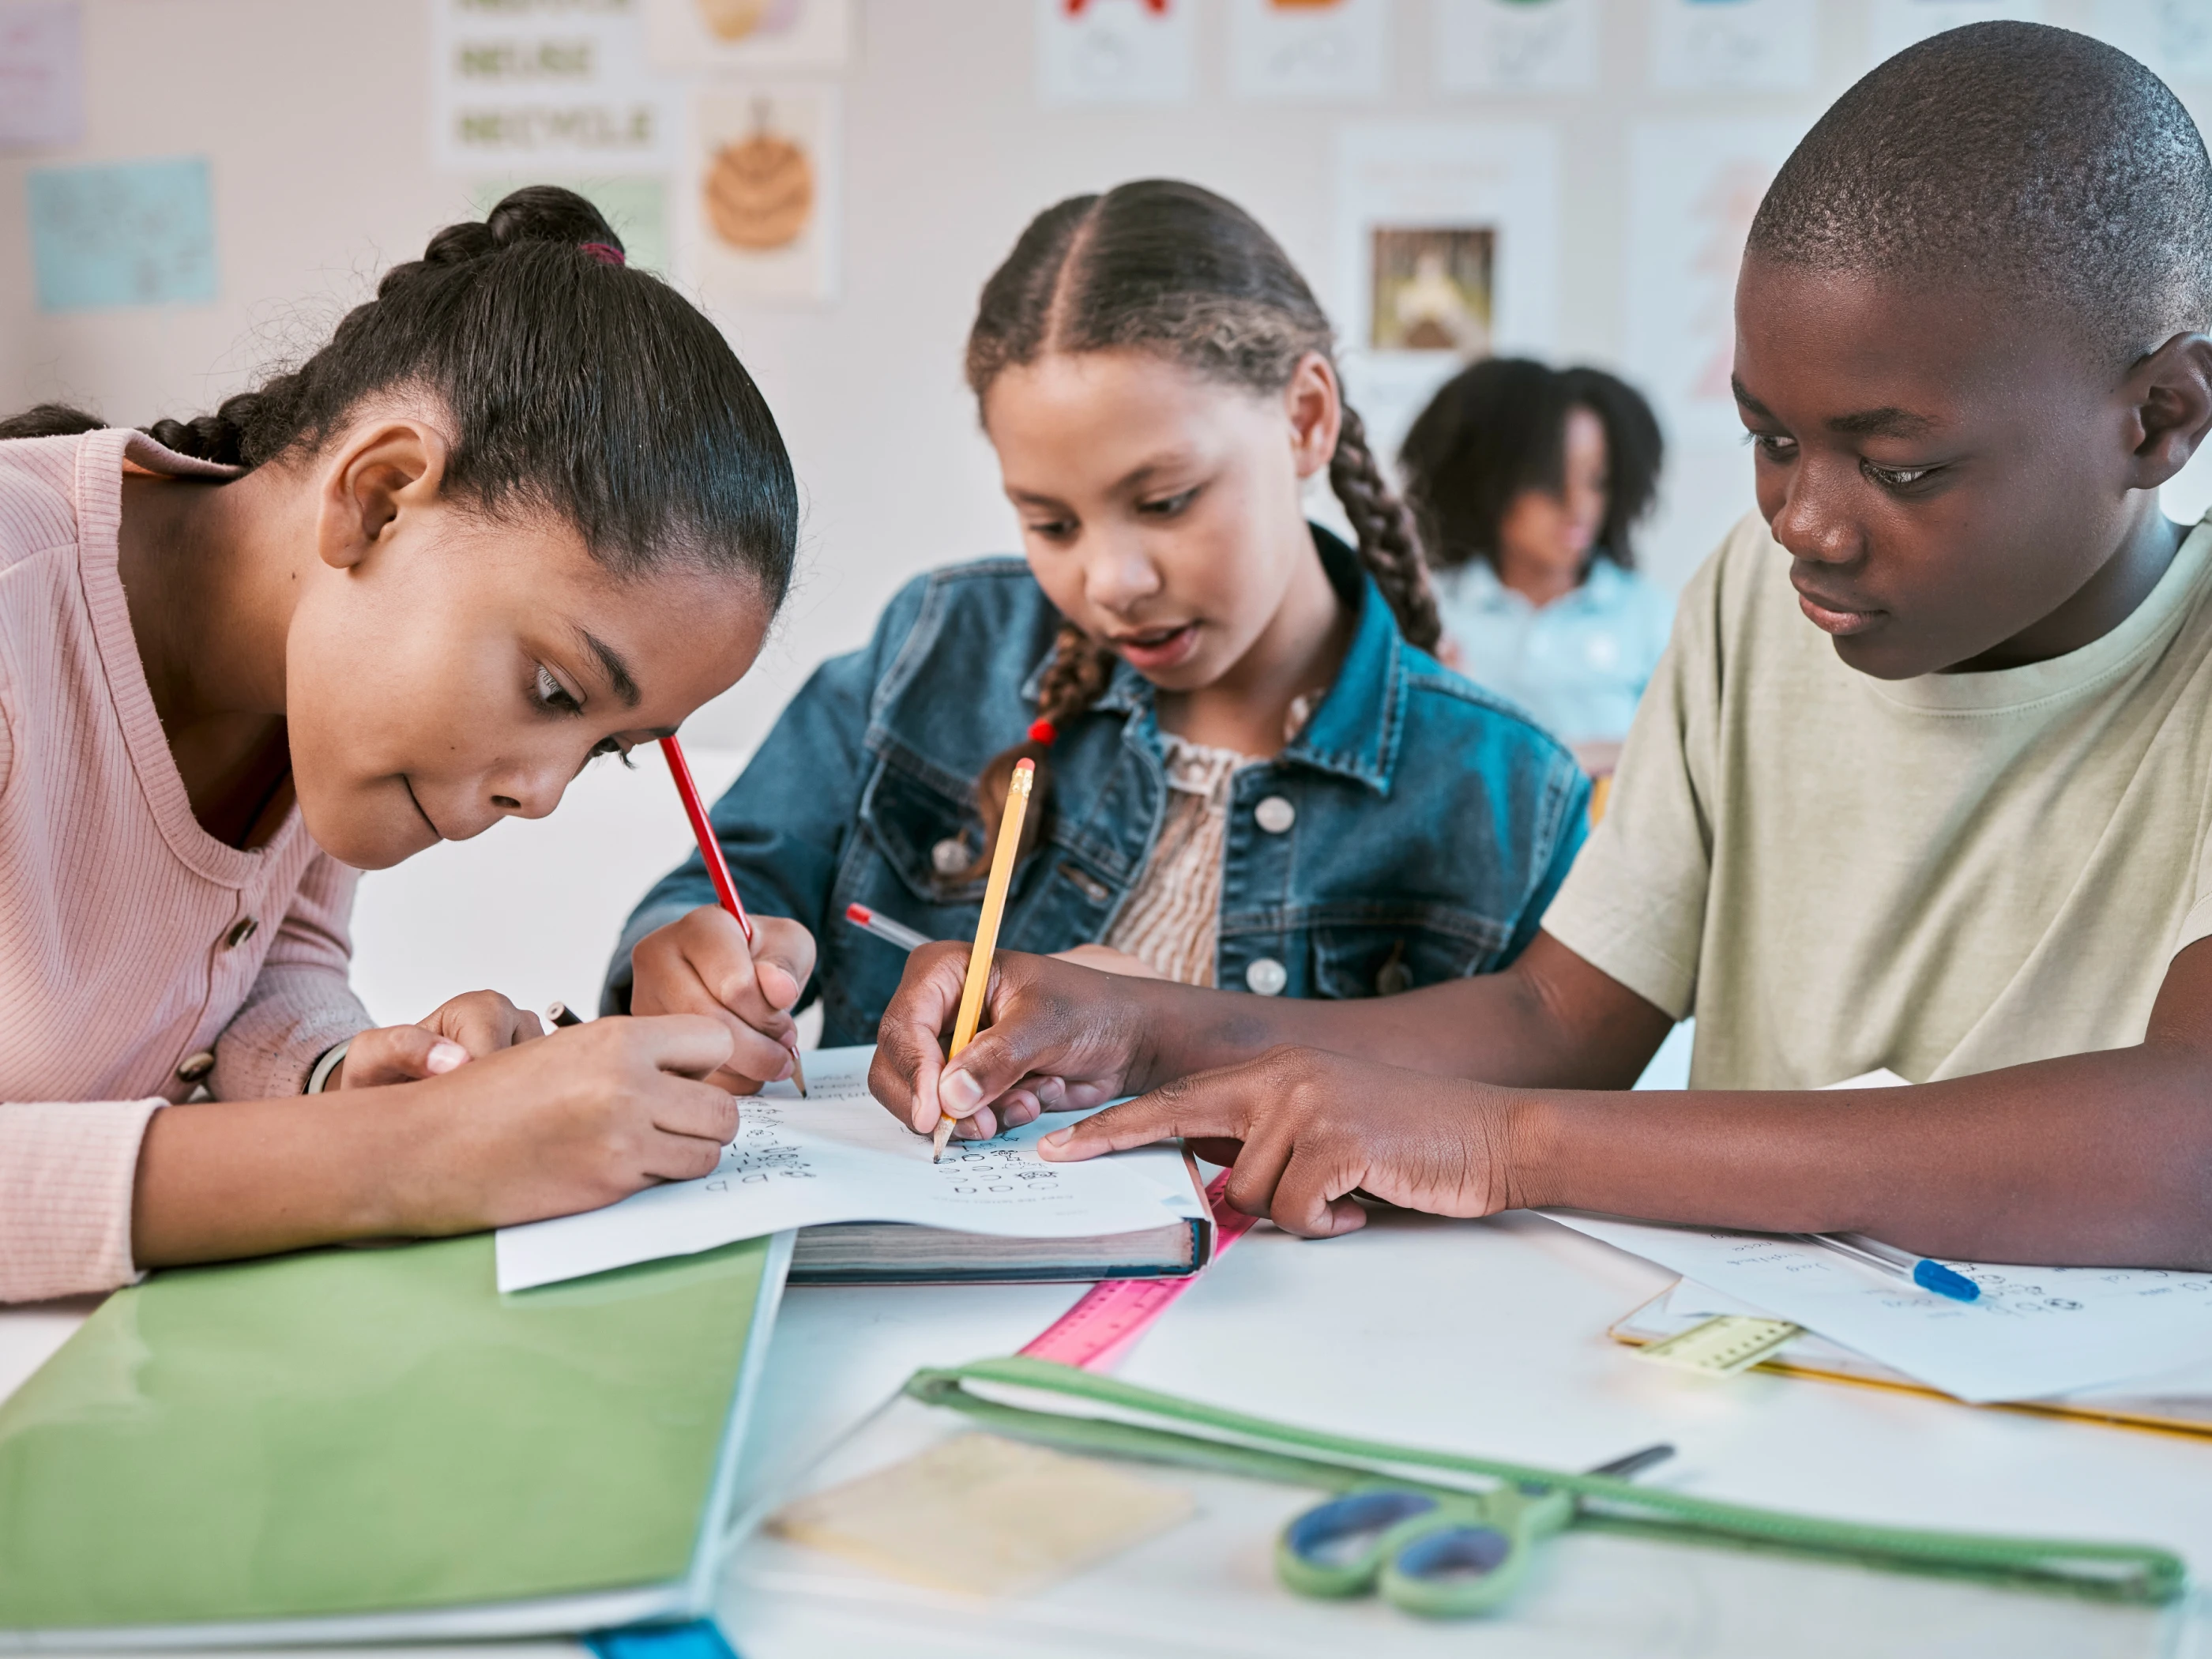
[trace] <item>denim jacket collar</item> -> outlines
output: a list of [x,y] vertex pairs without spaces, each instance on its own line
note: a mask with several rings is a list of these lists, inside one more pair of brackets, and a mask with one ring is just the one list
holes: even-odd
[[[1310,526],[1326,570],[1341,596],[1359,595],[1356,631],[1334,685],[1301,732],[1277,757],[1279,763],[1300,764],[1347,777],[1386,797],[1389,794],[1402,732],[1407,673],[1405,646],[1389,605],[1351,548],[1327,529]],[[1117,659],[1107,689],[1091,707],[1095,713],[1142,715],[1149,726],[1156,689],[1139,672]],[[1024,699],[1034,706],[1052,655],[1049,649],[1033,668],[1020,690]]]

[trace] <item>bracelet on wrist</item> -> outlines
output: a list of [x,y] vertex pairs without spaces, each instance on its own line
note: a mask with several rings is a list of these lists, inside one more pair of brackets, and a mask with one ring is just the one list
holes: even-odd
[[320,1056],[310,1072],[302,1092],[307,1095],[324,1093],[330,1079],[345,1058],[351,1039],[348,1038],[336,1044]]

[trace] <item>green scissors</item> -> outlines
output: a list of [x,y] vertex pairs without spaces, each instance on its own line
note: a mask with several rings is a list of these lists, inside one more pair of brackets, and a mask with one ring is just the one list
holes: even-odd
[[[1324,1501],[1292,1519],[1278,1536],[1275,1558],[1278,1576],[1287,1587],[1301,1595],[1325,1598],[1350,1597],[1374,1590],[1401,1610],[1432,1617],[1462,1617],[1492,1611],[1510,1597],[1526,1575],[1538,1542],[1565,1529],[1575,1518],[1577,1500],[1563,1488],[1534,1485],[1504,1486],[1487,1492],[1448,1493],[1398,1485],[1378,1485]],[[1598,1467],[1589,1474],[1626,1479],[1674,1455],[1672,1444],[1662,1443]]]

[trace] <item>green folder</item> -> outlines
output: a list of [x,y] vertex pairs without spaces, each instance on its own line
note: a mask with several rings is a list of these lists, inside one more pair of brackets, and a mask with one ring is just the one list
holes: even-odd
[[490,1237],[365,1249],[330,1249],[239,1265],[167,1272],[112,1297],[0,1410],[0,1647],[382,1640],[564,1632],[703,1613],[715,1587],[742,1435],[791,1254],[789,1233],[504,1297],[495,1292]]

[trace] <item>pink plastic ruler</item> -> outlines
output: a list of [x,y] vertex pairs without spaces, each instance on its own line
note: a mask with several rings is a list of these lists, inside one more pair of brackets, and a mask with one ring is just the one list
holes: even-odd
[[[1056,1322],[1018,1352],[1023,1355],[1090,1370],[1108,1370],[1116,1364],[1175,1300],[1195,1281],[1196,1274],[1179,1279],[1102,1281],[1092,1287]],[[1216,1225],[1213,1255],[1216,1260],[1255,1224],[1255,1218],[1233,1208],[1224,1197],[1228,1172],[1224,1170],[1206,1188]]]

